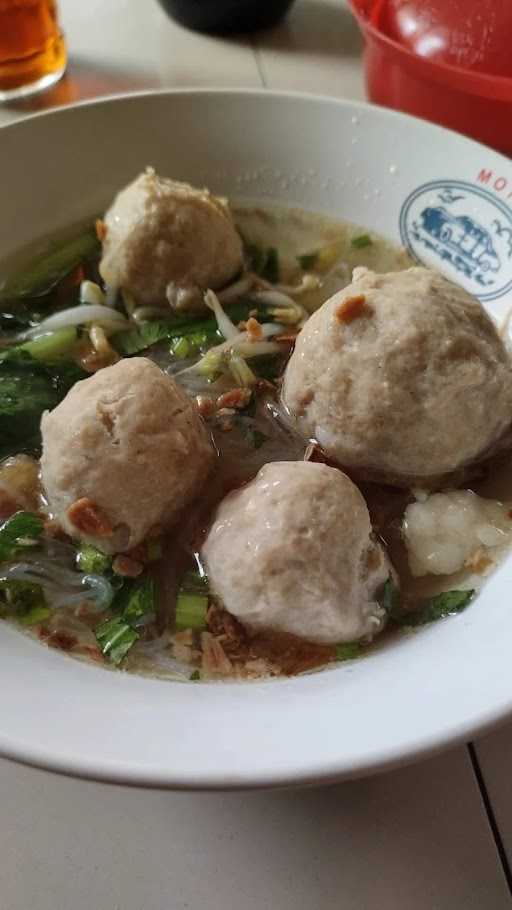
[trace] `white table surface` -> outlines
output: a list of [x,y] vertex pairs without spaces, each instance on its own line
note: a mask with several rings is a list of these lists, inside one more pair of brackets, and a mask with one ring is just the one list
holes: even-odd
[[[512,786],[510,782],[512,726],[484,738],[473,749],[461,748],[426,762],[382,776],[335,787],[300,792],[197,795],[132,790],[72,780],[0,761],[0,910],[240,910],[503,910],[511,905],[508,862],[512,862]],[[156,87],[201,86],[237,86],[297,89],[352,98],[364,98],[360,37],[349,12],[339,0],[298,0],[286,22],[272,31],[249,38],[226,40],[191,34],[169,20],[153,0],[59,0],[70,52],[69,75],[51,91],[25,104],[0,109],[0,125],[49,106],[109,93]]]

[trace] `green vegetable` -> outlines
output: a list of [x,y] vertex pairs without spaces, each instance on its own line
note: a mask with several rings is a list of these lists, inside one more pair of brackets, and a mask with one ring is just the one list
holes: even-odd
[[400,605],[400,593],[399,589],[394,582],[390,575],[383,587],[379,602],[390,618],[396,621],[402,616],[403,612]]
[[354,659],[360,656],[362,651],[362,648],[359,642],[353,642],[347,643],[338,644],[335,649],[335,656],[337,661],[344,661]]
[[22,550],[27,547],[38,541],[43,531],[43,521],[37,516],[31,513],[21,511],[16,513],[0,525],[0,562],[4,562],[10,560]]
[[37,361],[50,364],[71,356],[74,347],[77,340],[77,330],[73,327],[68,327],[55,332],[45,334],[33,341],[29,341],[17,346],[4,349],[0,354],[0,361],[11,360],[18,361],[27,355]]
[[475,590],[455,590],[441,593],[427,600],[417,609],[409,610],[404,610],[400,603],[400,593],[390,576],[385,584],[379,601],[391,620],[398,625],[406,627],[417,627],[463,611],[475,594]]
[[189,570],[183,576],[177,597],[175,623],[176,632],[191,629],[199,630],[205,627],[209,600],[208,595],[208,579],[196,570]]
[[189,680],[192,681],[197,681],[201,679],[201,675],[199,670],[196,670],[190,675]]
[[313,252],[308,254],[304,254],[297,257],[297,260],[303,271],[308,271],[314,269],[317,263],[318,259],[318,252]]
[[154,581],[151,577],[147,577],[140,581],[135,583],[129,594],[127,603],[122,614],[124,620],[134,627],[136,627],[141,624],[141,620],[145,620],[152,616],[156,616],[156,594]]
[[51,612],[46,603],[43,589],[38,585],[27,582],[14,580],[10,581],[0,582],[0,614],[13,616],[22,624],[28,626],[36,624],[47,618]]
[[60,364],[51,367],[35,359],[26,350],[22,351],[12,347],[9,359],[0,360],[0,459],[14,452],[27,451],[34,451],[40,443],[40,421],[43,411],[53,409],[62,399],[73,384],[87,374],[74,364]]
[[50,410],[58,404],[60,399],[51,378],[46,373],[4,362],[0,371],[0,458],[17,451],[27,443],[30,447],[37,445],[41,415],[46,410]]
[[0,595],[7,606],[10,612],[26,612],[45,603],[44,593],[40,586],[29,582],[16,580],[0,581]]
[[193,594],[179,593],[177,598],[175,623],[176,631],[182,631],[188,629],[192,629],[199,630],[205,628],[206,622],[206,615],[208,608],[208,597],[200,594]]
[[155,584],[152,578],[147,577],[139,581],[127,582],[119,592],[113,603],[113,609],[120,610],[118,615],[104,621],[95,630],[95,634],[103,654],[108,656],[117,666],[126,655],[132,646],[140,637],[137,629],[147,621],[153,619],[156,614],[156,597]]
[[93,229],[89,228],[79,236],[64,244],[59,244],[58,248],[39,256],[28,266],[22,271],[7,278],[0,288],[0,301],[18,299],[30,296],[40,296],[47,293],[74,268],[83,260],[90,257],[99,251],[99,242]]
[[277,283],[279,279],[279,255],[277,249],[272,247],[266,248],[262,248],[255,244],[248,244],[245,245],[247,255],[249,259],[251,270],[271,283]]
[[373,242],[369,234],[365,233],[354,237],[351,241],[351,246],[357,249],[362,249],[369,246],[373,244]]
[[191,356],[192,347],[189,341],[184,337],[173,340],[170,350],[173,355],[179,360],[184,360]]
[[117,665],[121,662],[133,645],[139,638],[139,634],[127,623],[120,617],[116,617],[105,621],[96,628],[95,633],[97,640],[100,645],[103,654],[109,657],[112,662]]
[[419,626],[462,612],[468,605],[474,596],[475,590],[452,590],[435,596],[428,600],[417,610],[409,612],[403,619],[403,624],[413,627]]
[[21,624],[27,626],[35,625],[41,623],[51,615],[50,609],[46,606],[39,606],[31,609],[25,614],[20,616],[18,619]]
[[[153,321],[144,323],[136,329],[116,333],[110,340],[112,345],[119,354],[129,356],[136,354],[162,341],[169,341],[173,346],[177,345],[180,339],[185,338],[192,346],[200,351],[220,342],[224,338],[218,329],[216,319],[212,317],[207,319],[186,317],[188,318],[171,318],[165,321]],[[250,301],[239,301],[225,308],[231,319],[235,324],[248,318],[250,313],[254,310],[257,318],[266,321],[272,321],[267,308],[254,306]],[[191,356],[197,351],[193,351]]]
[[115,334],[110,340],[112,345],[118,353],[126,356],[130,356],[138,353],[161,341],[168,340],[172,337],[171,330],[171,323],[159,322],[148,322],[141,325],[139,328]]
[[78,551],[76,557],[77,567],[82,573],[89,574],[102,575],[110,569],[112,564],[112,559],[91,545],[83,545]]

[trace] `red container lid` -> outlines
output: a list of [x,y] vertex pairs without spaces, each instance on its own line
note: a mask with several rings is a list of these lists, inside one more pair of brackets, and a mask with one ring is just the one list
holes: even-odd
[[512,53],[510,46],[512,31],[512,2],[508,0],[350,0],[364,32],[369,32],[372,38],[388,48],[391,62],[397,62],[398,56],[405,58],[420,78],[438,83],[442,82],[469,94],[475,94],[495,100],[512,101]]

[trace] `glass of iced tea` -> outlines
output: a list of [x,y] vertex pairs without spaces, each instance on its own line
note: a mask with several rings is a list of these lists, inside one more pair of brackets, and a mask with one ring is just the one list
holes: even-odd
[[65,41],[58,23],[55,0],[0,0],[0,102],[26,96],[50,86],[56,82],[64,73],[66,65],[66,50]]

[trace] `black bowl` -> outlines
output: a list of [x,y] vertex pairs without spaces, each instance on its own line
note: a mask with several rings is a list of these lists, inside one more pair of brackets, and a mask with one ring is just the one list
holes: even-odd
[[223,34],[238,32],[250,32],[271,27],[281,19],[292,5],[293,0],[157,0],[165,11],[180,23],[193,30]]

